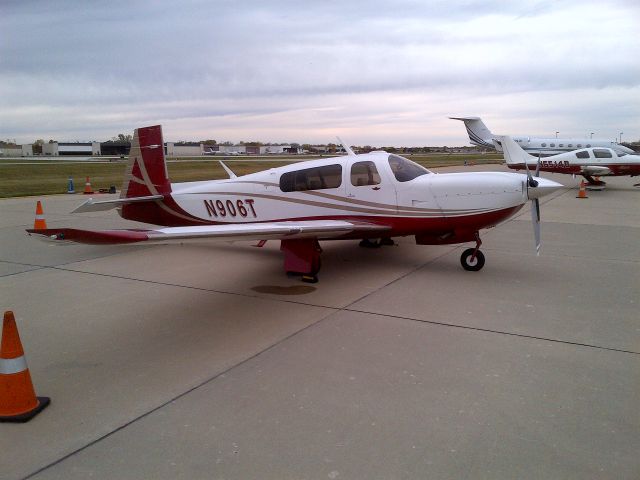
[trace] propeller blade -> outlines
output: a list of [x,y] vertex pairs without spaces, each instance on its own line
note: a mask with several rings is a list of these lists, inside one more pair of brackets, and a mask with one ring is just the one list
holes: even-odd
[[539,200],[540,199],[536,198],[531,201],[531,214],[534,233],[535,244],[536,250],[536,255],[539,256],[541,247],[540,221],[540,209]]
[[528,167],[527,161],[525,160],[524,164],[527,176],[527,181],[528,187],[536,187],[538,186],[538,182],[533,178],[530,171]]
[[536,168],[535,177],[539,177],[540,172],[541,158],[541,154],[539,151],[538,158]]

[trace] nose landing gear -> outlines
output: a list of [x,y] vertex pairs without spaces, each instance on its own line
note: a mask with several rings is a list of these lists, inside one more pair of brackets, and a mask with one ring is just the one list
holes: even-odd
[[485,258],[483,253],[479,249],[482,243],[477,231],[475,235],[476,243],[476,248],[469,248],[463,251],[460,260],[463,268],[468,271],[478,271],[483,268],[485,262]]

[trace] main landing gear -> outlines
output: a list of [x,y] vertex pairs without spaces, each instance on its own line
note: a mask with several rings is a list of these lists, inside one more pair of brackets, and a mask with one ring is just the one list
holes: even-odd
[[320,254],[322,250],[316,239],[299,239],[297,240],[282,240],[280,249],[285,254],[284,264],[284,268],[288,276],[300,276],[302,281],[308,283],[317,283],[318,279],[317,275],[321,266]]
[[468,271],[478,271],[483,268],[485,262],[485,258],[483,253],[479,249],[482,243],[480,239],[479,234],[476,232],[475,236],[476,240],[476,248],[469,248],[463,251],[460,260],[463,268]]
[[606,186],[606,182],[599,179],[601,178],[597,176],[594,178],[589,175],[583,175],[583,176],[587,181],[589,185],[602,187]]
[[390,237],[384,237],[377,239],[372,239],[366,238],[360,241],[359,246],[363,248],[378,248],[381,246],[394,246],[395,244],[394,240]]

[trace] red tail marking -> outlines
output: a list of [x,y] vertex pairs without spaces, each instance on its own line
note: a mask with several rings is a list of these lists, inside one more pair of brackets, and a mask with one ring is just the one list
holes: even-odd
[[122,190],[125,198],[171,193],[171,187],[168,177],[164,153],[164,145],[161,126],[157,125],[136,129],[132,143],[129,162],[129,168],[125,177],[125,185]]

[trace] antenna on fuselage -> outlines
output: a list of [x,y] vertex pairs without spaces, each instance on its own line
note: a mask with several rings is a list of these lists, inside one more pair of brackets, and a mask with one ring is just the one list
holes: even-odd
[[351,147],[341,140],[341,138],[337,136],[338,137],[336,137],[338,141],[342,146],[344,148],[348,155],[356,155],[354,151],[351,148]]
[[219,161],[219,162],[230,178],[237,178],[237,176],[226,164],[221,161]]

